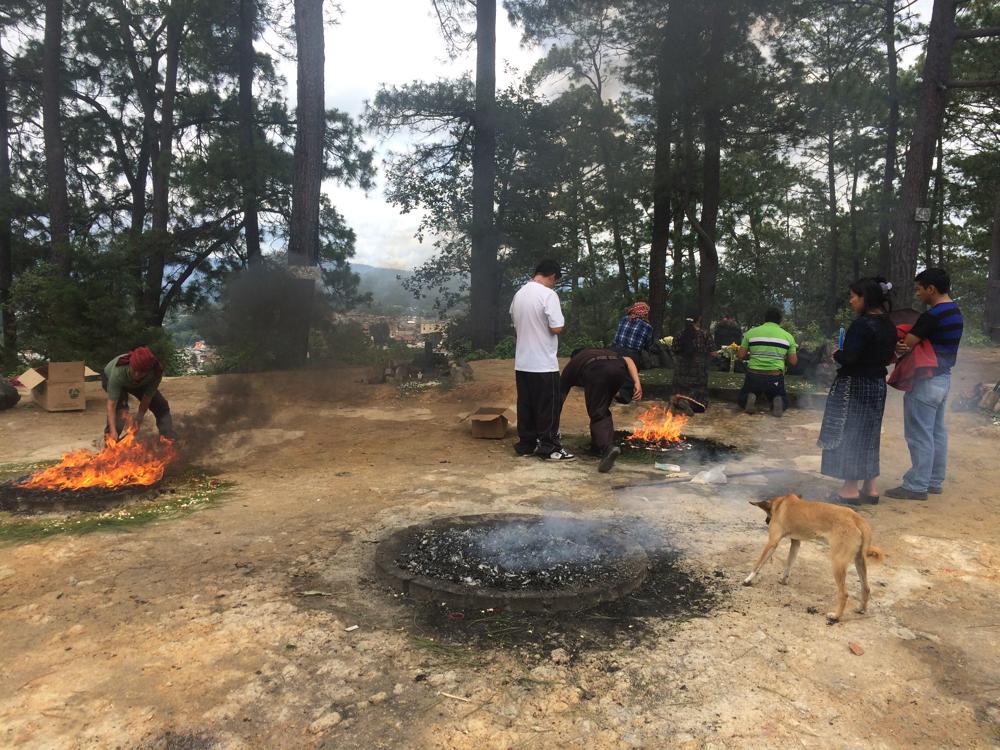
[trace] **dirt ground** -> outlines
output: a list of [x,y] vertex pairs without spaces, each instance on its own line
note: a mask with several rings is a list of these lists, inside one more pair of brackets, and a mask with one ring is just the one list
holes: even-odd
[[[805,543],[789,586],[777,584],[785,545],[751,589],[738,585],[767,536],[762,513],[746,501],[791,490],[819,498],[834,486],[818,474],[818,411],[791,411],[781,421],[721,404],[694,420],[693,432],[734,442],[750,451],[729,473],[790,470],[736,479],[723,487],[682,484],[618,488],[648,481],[649,467],[622,465],[600,476],[591,460],[559,465],[512,457],[511,441],[473,441],[462,418],[478,404],[513,405],[511,362],[476,362],[474,382],[448,391],[402,396],[392,387],[362,385],[355,370],[257,375],[248,408],[260,417],[254,427],[225,432],[201,461],[238,485],[222,503],[190,515],[121,532],[99,532],[0,547],[0,746],[23,748],[437,748],[441,749],[810,747],[829,748],[1000,747],[1000,614],[999,429],[979,414],[951,413],[951,465],[945,493],[924,502],[886,500],[863,511],[888,559],[870,567],[874,591],[870,612],[829,627],[823,617],[835,593],[825,546]],[[402,525],[458,512],[574,512],[634,525],[677,549],[690,571],[717,579],[717,606],[703,618],[646,618],[643,637],[551,653],[542,648],[469,647],[453,640],[374,580],[373,544]],[[83,413],[49,414],[28,403],[0,415],[0,463],[57,458],[65,450],[91,444],[103,424],[99,388]],[[162,387],[177,414],[202,412],[225,377],[168,379]],[[901,398],[894,391],[886,414],[882,461],[885,487],[896,483],[908,463],[901,435]],[[952,392],[1000,375],[998,353],[965,352]],[[563,417],[564,434],[587,431],[582,395],[573,394]],[[627,424],[637,408],[630,405],[615,417]]]

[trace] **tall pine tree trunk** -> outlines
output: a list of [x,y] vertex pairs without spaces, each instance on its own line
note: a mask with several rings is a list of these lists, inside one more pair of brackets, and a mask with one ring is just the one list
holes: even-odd
[[319,212],[323,162],[323,149],[325,128],[324,79],[325,50],[324,45],[323,0],[295,0],[295,32],[297,47],[297,96],[292,209],[288,254],[289,266],[313,266],[318,264],[319,240]]
[[[934,258],[935,231],[940,239],[943,231],[943,133],[938,136],[933,174],[934,183],[933,196],[931,200],[931,220],[926,226],[924,257],[924,267],[931,267],[935,265]],[[943,260],[937,264],[943,266]]]
[[674,77],[676,73],[670,59],[671,48],[674,41],[669,30],[674,18],[670,18],[657,51],[655,151],[653,175],[653,207],[649,273],[650,295],[650,321],[654,334],[658,339],[662,335],[666,306],[666,263],[670,233],[671,211],[671,146],[674,112]]
[[65,159],[65,149],[62,137],[61,112],[62,79],[61,70],[63,0],[45,0],[45,24],[43,46],[42,106],[51,247],[51,260],[63,274],[68,275],[70,267],[70,218]]
[[312,302],[319,270],[319,218],[325,135],[325,105],[323,0],[295,0],[295,31],[297,50],[297,97],[291,220],[289,233],[288,262],[290,269],[300,277],[296,285],[295,299],[284,301],[288,306],[289,335],[294,341],[292,348],[295,364],[304,364],[308,356],[308,344]]
[[155,135],[158,146],[156,158],[152,161],[153,185],[151,216],[151,233],[145,244],[147,259],[143,299],[147,326],[162,326],[165,311],[161,304],[162,289],[167,256],[171,249],[171,238],[169,232],[170,204],[170,181],[172,169],[173,143],[175,127],[174,114],[181,43],[186,22],[186,9],[185,0],[174,0],[168,10],[166,48],[159,130]]
[[861,275],[861,253],[858,222],[858,188],[862,167],[858,151],[858,128],[856,123],[852,129],[854,148],[851,167],[852,167],[849,211],[852,278],[857,280]]
[[[827,330],[833,330],[836,325],[836,319],[840,306],[840,244],[837,207],[835,159],[835,125],[832,112],[829,112],[827,118],[827,164],[828,232],[830,263],[827,292]],[[831,102],[833,97],[831,93]]]
[[994,185],[995,195],[991,242],[988,264],[988,284],[986,297],[984,321],[984,332],[996,343],[1000,343],[1000,179]]
[[3,329],[2,343],[4,356],[0,358],[0,365],[5,360],[12,364],[16,357],[17,349],[16,321],[13,311],[9,306],[11,289],[13,280],[12,217],[13,202],[10,165],[9,136],[10,125],[9,116],[8,74],[5,54],[0,37],[0,323]]
[[470,265],[470,310],[472,321],[472,344],[474,348],[489,350],[496,344],[499,328],[499,281],[497,265],[497,237],[494,224],[494,203],[496,172],[496,0],[476,0],[476,42],[477,52],[473,151],[471,252]]
[[885,276],[889,272],[891,247],[890,242],[890,230],[892,222],[892,210],[896,173],[897,145],[899,125],[898,63],[895,44],[896,20],[895,0],[884,0],[883,38],[885,43],[888,68],[887,73],[887,96],[888,112],[886,124],[886,139],[880,201],[879,226],[879,248],[878,271]]
[[630,303],[632,295],[625,256],[621,214],[622,201],[620,195],[618,166],[613,154],[610,117],[599,88],[596,94],[599,120],[598,142],[606,183],[606,199],[605,206],[609,215],[612,235],[612,247],[617,264],[623,304]]
[[706,93],[703,107],[704,129],[704,149],[702,210],[698,240],[700,261],[699,278],[699,306],[702,327],[707,329],[713,318],[719,261],[716,239],[717,223],[721,193],[721,148],[723,136],[722,107],[725,84],[723,67],[729,28],[729,0],[718,0],[708,5],[710,42],[706,63]]
[[[677,329],[684,314],[684,279],[685,275],[684,268],[685,262],[683,241],[684,209],[682,200],[678,200],[673,212],[673,246],[672,259],[670,321],[667,331],[671,332]],[[693,266],[691,270],[692,275],[696,272]]]
[[253,267],[261,263],[261,252],[258,207],[253,84],[255,60],[254,39],[257,16],[257,0],[239,0],[239,21],[237,49],[239,89],[239,148],[241,159],[240,167],[242,195],[243,220],[248,266]]
[[947,83],[950,77],[952,50],[955,38],[956,0],[935,0],[933,8],[916,117],[909,146],[893,236],[889,278],[893,285],[893,301],[898,307],[909,306],[910,290],[916,271],[921,225],[916,216],[917,209],[926,207],[929,178],[936,142],[941,133],[947,94]]

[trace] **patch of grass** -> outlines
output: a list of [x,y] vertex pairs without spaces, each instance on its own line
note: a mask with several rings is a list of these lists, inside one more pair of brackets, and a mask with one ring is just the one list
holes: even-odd
[[[0,543],[23,543],[61,534],[81,535],[97,531],[127,531],[158,520],[177,518],[218,503],[236,484],[216,479],[197,469],[192,469],[171,481],[173,492],[162,495],[154,500],[138,503],[107,511],[70,514],[37,518],[27,518],[8,513],[0,513]],[[36,464],[14,464],[0,465],[0,479],[20,477],[50,463]]]
[[[743,373],[733,373],[713,371],[709,373],[709,388],[739,391],[742,386],[744,378]],[[811,382],[801,376],[787,375],[785,379],[786,390],[791,393],[807,393],[826,394],[826,389]],[[669,369],[660,369],[644,370],[639,374],[643,385],[662,386],[671,385],[673,380],[673,371]]]
[[34,473],[57,463],[55,460],[48,460],[39,462],[27,463],[13,463],[0,465],[0,482],[4,482]]

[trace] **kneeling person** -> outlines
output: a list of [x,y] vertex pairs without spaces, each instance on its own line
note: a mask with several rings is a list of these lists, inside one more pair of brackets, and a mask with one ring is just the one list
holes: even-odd
[[603,473],[609,471],[620,453],[620,448],[614,444],[614,428],[610,406],[620,388],[631,379],[633,400],[642,399],[642,389],[636,365],[631,358],[622,356],[609,349],[586,348],[574,351],[560,378],[561,399],[564,403],[572,387],[584,387],[585,402],[590,420],[591,450],[602,458],[598,470]]
[[107,421],[104,434],[118,438],[127,425],[129,411],[128,398],[130,394],[139,400],[138,412],[134,424],[137,432],[147,411],[153,412],[160,435],[172,439],[174,435],[169,403],[158,390],[163,374],[163,366],[148,347],[138,347],[130,352],[114,358],[107,364],[101,377],[103,387],[107,394]]
[[749,413],[754,413],[758,396],[763,396],[771,400],[772,415],[781,417],[788,404],[785,382],[786,362],[794,366],[798,361],[796,343],[793,336],[781,327],[782,312],[773,307],[765,312],[765,323],[750,329],[744,334],[738,354],[740,359],[748,359],[747,370],[742,388],[738,396],[738,405]]

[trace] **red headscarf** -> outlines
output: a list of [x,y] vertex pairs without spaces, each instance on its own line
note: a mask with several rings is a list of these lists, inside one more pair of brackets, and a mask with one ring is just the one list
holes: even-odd
[[154,354],[148,347],[140,346],[118,359],[117,365],[128,365],[135,376],[140,377],[154,370],[159,373],[163,373],[163,366]]
[[645,320],[648,319],[650,308],[648,304],[644,302],[637,302],[626,310],[628,317],[632,320],[641,319]]

